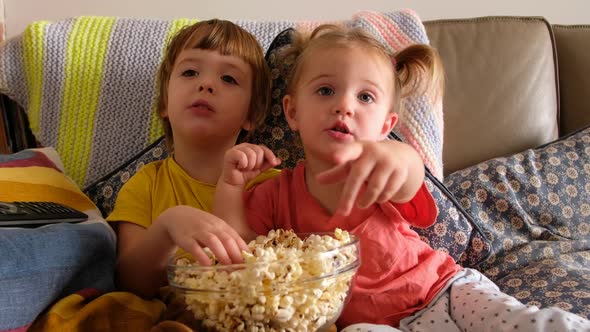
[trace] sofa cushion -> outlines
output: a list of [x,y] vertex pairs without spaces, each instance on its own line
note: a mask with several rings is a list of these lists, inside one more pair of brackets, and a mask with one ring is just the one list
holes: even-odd
[[449,189],[485,231],[492,244],[492,254],[477,267],[500,286],[502,290],[514,296],[524,303],[546,306],[554,305],[585,316],[590,316],[590,276],[587,271],[590,254],[590,126],[570,136],[535,149],[531,149],[506,157],[493,159],[451,174],[445,180]]
[[489,159],[518,152],[550,142],[558,137],[558,87],[554,46],[551,28],[547,21],[538,17],[483,17],[479,18],[427,21],[425,25],[431,44],[439,50],[445,67],[446,77],[446,87],[443,105],[445,125],[443,159],[446,174]]
[[0,201],[50,201],[66,205],[82,211],[96,211],[96,207],[71,179],[63,173],[63,167],[60,157],[53,147],[23,150],[17,153],[0,155]]

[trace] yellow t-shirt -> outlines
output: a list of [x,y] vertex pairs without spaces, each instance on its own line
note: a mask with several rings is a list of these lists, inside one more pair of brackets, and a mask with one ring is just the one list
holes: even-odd
[[[208,212],[212,212],[215,189],[215,185],[201,182],[191,177],[176,163],[171,156],[163,160],[150,163],[143,167],[124,184],[118,194],[113,210],[106,220],[110,222],[124,221],[137,224],[147,228],[162,212],[171,207],[179,205],[189,205]],[[248,187],[278,175],[280,171],[276,169],[271,169],[261,174],[248,185]]]

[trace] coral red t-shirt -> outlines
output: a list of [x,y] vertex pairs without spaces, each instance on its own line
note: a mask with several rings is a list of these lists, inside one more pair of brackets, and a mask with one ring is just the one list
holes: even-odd
[[280,175],[257,186],[246,194],[246,209],[247,219],[252,229],[259,234],[267,234],[270,229],[292,229],[296,232],[330,232],[337,228],[346,230],[359,237],[361,250],[361,262],[349,301],[346,305],[338,323],[342,327],[361,322],[398,326],[400,320],[425,307],[452,276],[461,269],[448,254],[433,249],[419,238],[418,234],[410,228],[410,224],[419,227],[427,227],[433,224],[436,218],[437,210],[433,198],[424,184],[410,202],[403,204],[384,203],[374,205],[366,209],[354,209],[349,216],[332,215],[308,192],[305,182],[305,170],[304,163],[300,163],[294,170],[283,170]]

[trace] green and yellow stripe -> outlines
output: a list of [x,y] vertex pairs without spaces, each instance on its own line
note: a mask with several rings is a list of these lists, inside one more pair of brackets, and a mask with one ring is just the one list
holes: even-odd
[[28,26],[24,33],[22,45],[24,68],[29,95],[29,101],[28,114],[31,130],[38,136],[42,92],[43,80],[43,73],[44,39],[44,28],[50,22],[46,21],[38,21]]
[[[115,17],[81,17],[74,21],[67,41],[65,73],[61,113],[61,120],[59,126],[59,136],[57,142],[57,150],[64,155],[68,155],[64,164],[65,172],[70,175],[75,182],[84,183],[91,148],[93,132],[93,126],[98,106],[104,61],[106,56],[108,42],[115,21]],[[72,163],[77,160],[79,164]]]

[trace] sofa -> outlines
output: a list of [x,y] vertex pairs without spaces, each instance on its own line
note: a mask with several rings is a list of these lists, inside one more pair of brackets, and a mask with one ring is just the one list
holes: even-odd
[[[427,104],[419,95],[406,102],[401,127],[393,130],[392,137],[410,142],[426,160],[427,184],[437,201],[440,216],[433,228],[419,231],[423,239],[439,250],[446,250],[463,265],[479,269],[499,285],[501,289],[525,303],[542,307],[556,306],[590,319],[590,128],[590,100],[585,96],[590,86],[590,63],[586,60],[590,45],[590,25],[554,25],[541,17],[487,17],[422,21],[412,11],[360,14],[349,21],[377,34],[392,49],[416,42],[429,43],[441,53],[446,75],[444,99]],[[12,180],[15,172],[3,177],[2,172],[15,166],[14,161],[27,160],[16,166],[29,170],[34,154],[14,156],[0,160],[0,183],[18,190],[0,190],[0,200],[58,200],[91,212],[91,227],[103,226],[103,232],[85,230],[87,238],[104,239],[104,246],[78,246],[111,267],[97,271],[91,260],[75,256],[76,266],[59,275],[59,283],[35,279],[47,288],[42,297],[23,291],[20,307],[0,306],[0,331],[17,329],[48,330],[67,325],[72,330],[90,330],[101,319],[103,330],[122,330],[132,321],[146,331],[163,319],[175,319],[169,309],[170,293],[150,302],[113,292],[114,241],[112,231],[102,218],[109,212],[121,186],[141,165],[167,156],[157,121],[153,115],[153,78],[162,47],[171,30],[195,20],[158,20],[84,17],[55,22],[40,22],[0,46],[0,91],[9,102],[4,103],[5,111],[22,112],[42,149],[33,151],[37,159],[55,148],[51,172],[62,173],[71,191],[36,191],[24,170],[19,184]],[[274,62],[273,52],[289,41],[289,28],[312,26],[320,22],[279,21],[275,22],[237,21],[259,38],[273,72],[273,108],[281,98],[283,64]],[[269,121],[273,121],[255,142],[265,143],[295,163],[301,155],[293,136],[283,127],[279,105]],[[69,245],[63,229],[44,229],[45,241],[53,239],[64,246]],[[0,281],[12,285],[23,285],[13,282],[16,278],[6,268],[0,275]],[[14,239],[26,233],[21,230],[0,230],[0,236]],[[105,34],[119,33],[123,43],[100,39]],[[60,225],[75,234],[82,225]],[[28,243],[35,243],[35,230],[27,230]],[[39,248],[42,257],[53,257],[47,248]],[[65,315],[63,309],[74,301],[76,306]],[[77,278],[84,272],[93,274],[96,278]],[[27,274],[44,274],[39,269],[29,269]],[[9,303],[1,291],[0,303]],[[107,66],[108,56],[118,60]],[[121,80],[103,81],[110,75]],[[132,116],[119,110],[133,110]],[[75,53],[83,46],[87,52]]]

